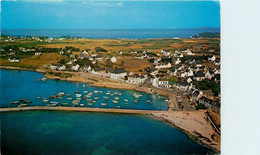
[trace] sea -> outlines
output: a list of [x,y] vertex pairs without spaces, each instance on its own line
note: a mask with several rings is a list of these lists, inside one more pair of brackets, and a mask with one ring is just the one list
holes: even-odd
[[220,28],[203,27],[201,28],[196,28],[162,29],[1,29],[1,34],[15,36],[38,36],[57,37],[68,36],[73,37],[92,38],[113,39],[135,39],[168,38],[189,38],[200,33],[207,32],[220,32]]
[[[0,112],[1,124],[1,153],[4,154],[58,154],[67,155],[75,154],[79,155],[84,154],[130,154],[141,154],[158,154],[162,155],[167,154],[213,154],[217,152],[197,143],[192,140],[182,131],[166,123],[147,115],[127,114],[115,114],[103,113],[56,111],[24,111],[20,112]],[[47,105],[40,100],[44,97],[48,97],[62,91],[66,93],[71,93],[74,99],[74,91],[80,91],[83,95],[85,90],[91,92],[95,90],[114,93],[116,92],[121,93],[119,105],[123,108],[154,110],[167,110],[168,107],[164,97],[159,95],[153,95],[134,91],[93,87],[88,85],[83,87],[86,83],[73,82],[54,80],[41,81],[40,79],[45,76],[41,73],[32,71],[10,70],[0,69],[1,83],[1,107],[11,107],[18,106],[9,102],[23,98],[33,101],[28,106]],[[133,102],[134,99],[133,94],[138,94],[142,95],[138,103]],[[124,107],[124,98],[128,98],[130,107]],[[111,103],[109,99],[107,108],[115,108],[115,103]],[[97,101],[92,107],[100,107],[100,102],[107,102],[105,101]],[[59,103],[64,102],[72,102],[65,99],[56,99]],[[146,102],[147,99],[151,100],[151,104]],[[102,100],[102,92],[99,99]],[[40,99],[35,98],[40,96]]]

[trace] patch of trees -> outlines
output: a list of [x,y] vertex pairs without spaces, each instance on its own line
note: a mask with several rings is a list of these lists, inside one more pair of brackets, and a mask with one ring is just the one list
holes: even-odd
[[43,53],[56,53],[60,51],[60,48],[42,48],[41,51]]
[[217,96],[220,92],[220,83],[218,83],[213,80],[210,80],[206,79],[202,81],[193,81],[193,84],[196,85],[197,88],[201,90],[212,90],[213,93]]
[[77,52],[81,50],[78,48],[76,48],[72,46],[67,46],[66,45],[65,50],[69,50]]
[[80,59],[77,61],[77,65],[78,64],[81,66],[88,66],[95,67],[93,63],[92,65],[92,61],[87,58],[82,58],[84,59]]
[[190,59],[202,60],[201,61],[203,60],[207,60],[208,59],[206,55],[202,55],[204,56],[185,56],[181,58],[181,61],[184,62]]
[[107,50],[103,48],[99,47],[95,47],[95,51],[98,52],[107,52]]
[[193,38],[220,38],[220,33],[218,32],[213,33],[215,32],[203,32],[205,33],[201,33],[197,35],[194,35]]

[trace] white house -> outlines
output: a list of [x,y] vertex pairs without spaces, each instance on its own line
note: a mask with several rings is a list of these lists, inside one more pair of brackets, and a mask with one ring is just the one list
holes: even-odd
[[169,86],[169,81],[167,79],[159,78],[158,82],[158,86],[156,87],[164,88],[168,88]]
[[215,61],[216,59],[217,58],[213,55],[212,57],[208,57],[208,61]]
[[187,55],[194,55],[194,53],[193,53],[189,50],[187,53]]
[[118,60],[114,57],[112,57],[111,60],[112,63],[116,63],[117,61]]
[[20,59],[18,58],[9,58],[8,60],[11,62],[20,62]]
[[65,64],[71,65],[73,63],[70,61],[67,63]]
[[122,79],[127,75],[127,71],[126,73],[125,69],[121,68],[116,68],[118,69],[113,69],[115,70],[111,71],[110,76],[110,78],[115,79]]
[[63,71],[61,70],[66,70],[66,66],[65,65],[61,65],[63,66],[58,67],[58,70]]
[[81,67],[77,64],[74,66],[72,66],[72,70],[79,71],[77,70]]
[[56,64],[54,63],[50,65],[50,68],[56,70],[54,69],[58,69],[59,64]]
[[40,52],[36,52],[35,55],[42,55],[42,53]]
[[136,84],[143,83],[145,80],[146,79],[142,76],[137,75],[139,74],[136,74],[128,76],[126,82]]
[[60,51],[59,54],[62,55],[64,54],[64,51]]

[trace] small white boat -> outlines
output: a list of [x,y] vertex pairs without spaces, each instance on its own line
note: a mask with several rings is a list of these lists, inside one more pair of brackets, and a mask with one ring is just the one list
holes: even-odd
[[79,104],[80,106],[84,106],[84,104]]
[[78,100],[74,100],[73,99],[72,104],[77,105],[79,104],[79,101]]
[[58,104],[60,102],[54,101],[50,101],[50,104]]
[[76,98],[76,100],[81,101],[81,98]]
[[124,99],[125,102],[128,102],[128,99]]
[[135,104],[136,103],[140,101],[137,99],[134,100]]
[[107,106],[107,103],[101,103],[101,106]]
[[56,97],[59,99],[63,99],[63,97],[61,96]]
[[38,99],[40,99],[40,97],[35,97]]
[[150,103],[152,101],[150,100],[146,100],[147,103]]
[[66,94],[64,93],[66,92],[60,92],[57,94],[62,95]]
[[110,95],[112,93],[108,92],[107,91],[106,95]]
[[58,105],[55,103],[50,103],[50,106],[54,106],[53,107]]
[[75,97],[78,98],[82,97],[82,94],[77,93],[76,95],[75,93]]
[[96,90],[92,92],[97,93],[100,92]]
[[71,94],[66,94],[66,96],[71,96]]
[[136,98],[142,97],[144,95],[136,94],[136,92],[133,96]]
[[95,100],[98,100],[100,98],[98,97],[94,97]]
[[67,106],[69,104],[67,103],[61,103],[62,106]]
[[74,98],[67,98],[67,100],[72,100]]
[[89,104],[88,102],[88,106],[92,106],[94,104],[90,102]]
[[48,78],[45,77],[41,78],[41,81],[46,81],[47,79]]
[[49,102],[49,99],[47,98],[43,98],[42,101],[45,102]]
[[11,104],[18,104],[20,102],[18,101],[12,101]]
[[88,91],[84,91],[85,94],[89,92]]
[[115,97],[115,100],[119,100],[120,98],[119,97]]
[[92,103],[96,103],[95,99],[94,101],[93,99]]
[[112,100],[113,103],[118,103],[120,101]]
[[120,108],[120,106],[116,106],[116,108]]
[[92,101],[94,99],[87,99],[87,101]]
[[119,93],[117,94],[121,96],[122,94],[123,93]]
[[168,102],[170,100],[166,99],[165,101]]

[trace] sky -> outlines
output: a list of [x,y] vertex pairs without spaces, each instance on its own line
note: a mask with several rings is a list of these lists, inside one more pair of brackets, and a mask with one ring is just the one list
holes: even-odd
[[1,2],[1,29],[38,28],[77,29],[159,29],[186,28],[205,27],[220,27],[220,5],[218,1],[94,1],[77,1],[55,0],[36,1],[32,0],[5,0]]

